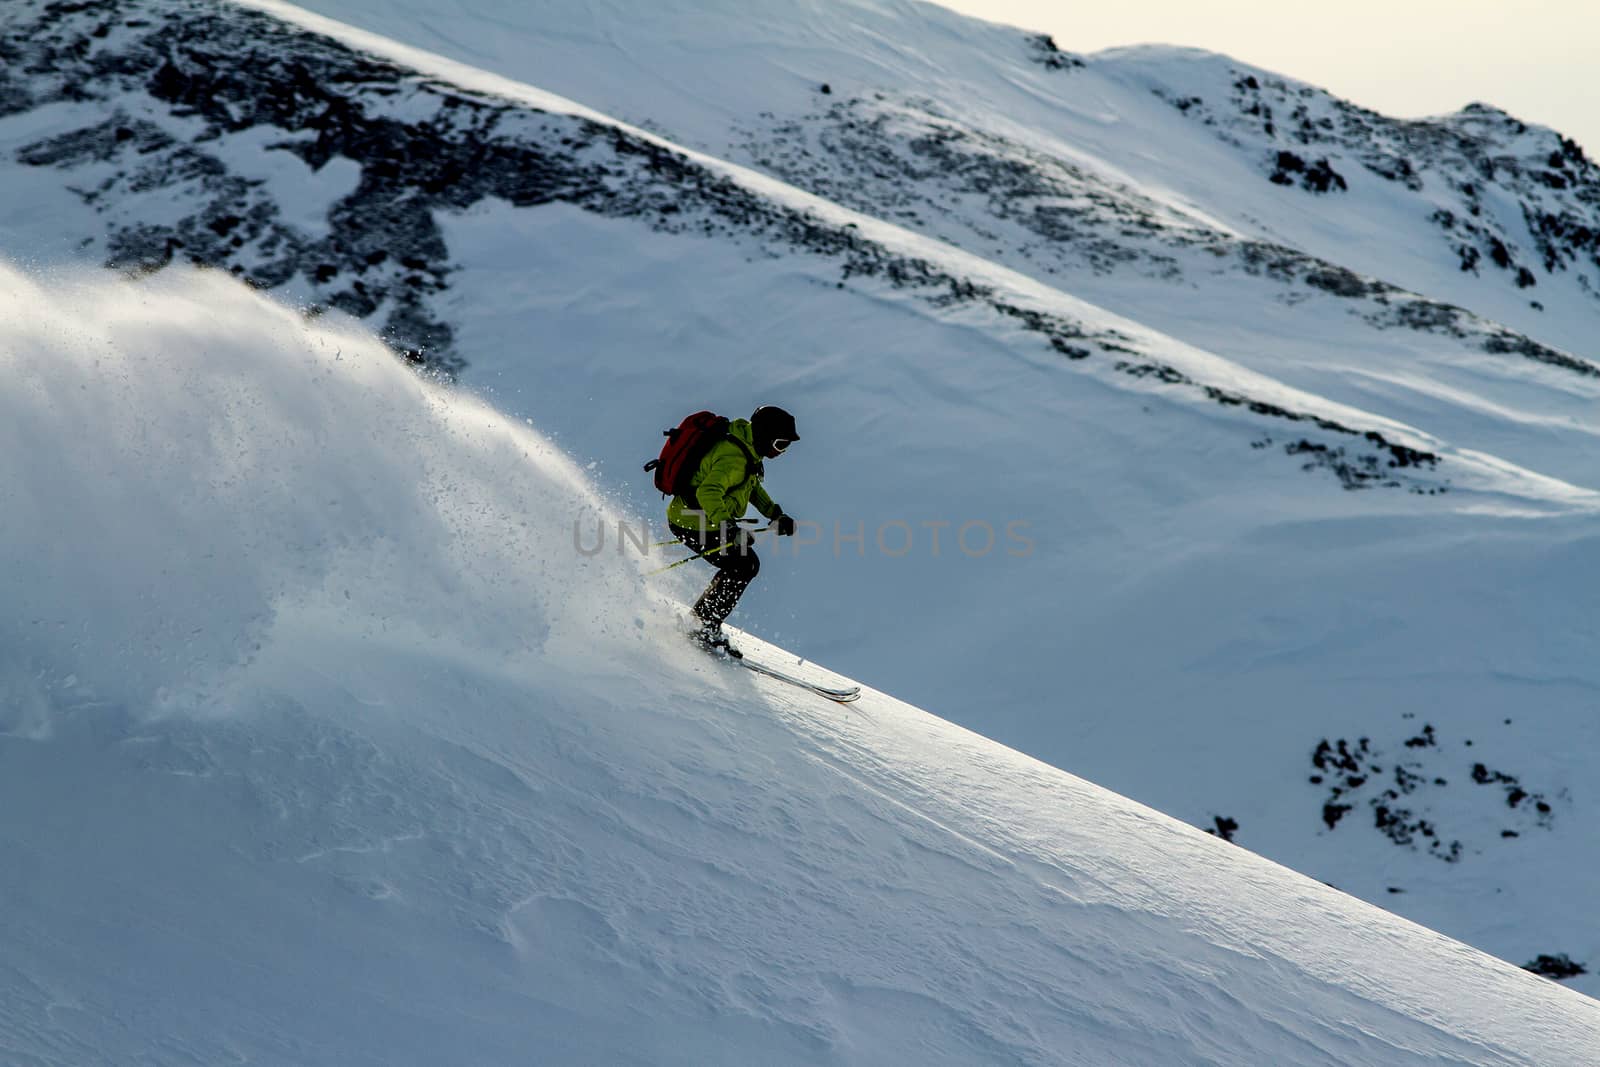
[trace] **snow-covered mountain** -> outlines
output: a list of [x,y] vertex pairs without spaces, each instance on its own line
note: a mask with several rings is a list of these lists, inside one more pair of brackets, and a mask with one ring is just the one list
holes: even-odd
[[[1028,34],[913,3],[685,4],[313,3],[368,34],[282,5],[14,3],[0,18],[0,244],[35,272],[88,262],[139,272],[190,259],[231,272],[291,303],[352,314],[513,417],[529,419],[580,460],[624,516],[655,519],[660,506],[637,471],[663,427],[698,405],[736,412],[774,400],[800,413],[805,447],[775,464],[768,482],[787,509],[814,522],[812,544],[775,546],[741,618],[773,638],[896,695],[1517,963],[1556,973],[1600,959],[1589,903],[1600,890],[1594,815],[1595,470],[1597,169],[1574,144],[1481,106],[1431,123],[1393,123],[1288,80],[1213,56],[1153,48],[1080,58]],[[550,574],[586,557],[594,516],[573,512],[520,558]],[[92,631],[103,614],[86,601],[63,624]],[[456,624],[419,622],[436,639]]]
[[[4,267],[0,283],[5,449],[0,694],[0,1061],[21,1065],[230,1062],[315,1064],[578,1063],[1586,1064],[1600,1041],[1600,1004],[871,690],[847,709],[704,658],[676,637],[671,602],[645,593],[641,560],[557,555],[571,512],[606,511],[582,473],[545,437],[466,395],[423,382],[349,321],[312,323],[217,273],[177,268],[139,282],[68,275],[40,284]],[[782,663],[781,650],[750,638],[751,653]]]

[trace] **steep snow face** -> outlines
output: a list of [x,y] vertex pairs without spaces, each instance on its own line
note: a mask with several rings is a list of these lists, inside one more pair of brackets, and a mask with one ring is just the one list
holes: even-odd
[[[912,186],[894,169],[938,116],[891,100],[883,148],[884,185],[935,206],[898,226],[612,121],[575,103],[286,9],[322,36],[241,8],[173,2],[7,8],[1,129],[7,180],[33,207],[4,210],[4,242],[37,264],[86,259],[140,272],[193,258],[302,303],[363,317],[397,349],[478,389],[502,412],[532,419],[591,467],[631,520],[660,514],[638,466],[686,410],[706,405],[735,415],[774,399],[801,413],[805,445],[771,467],[769,487],[807,526],[798,543],[773,545],[742,617],[796,647],[1060,766],[1075,769],[1517,963],[1600,958],[1590,914],[1600,883],[1596,838],[1593,612],[1584,592],[1595,578],[1594,365],[1487,320],[1234,228],[1161,182],[1122,175],[1109,193],[1094,153],[1006,162],[1041,136],[1024,127],[947,138]],[[940,184],[979,141],[1000,172],[1126,216],[1076,253],[1063,252]],[[922,70],[949,42],[912,20],[868,46]],[[592,514],[542,514],[569,546],[593,543]],[[1082,68],[1034,45],[1023,74],[1073,78]],[[1185,113],[1142,89],[1137,110],[1184,129]],[[513,613],[487,638],[489,649],[541,626]],[[1159,256],[1223,266],[1164,281]],[[515,540],[503,567],[538,567],[546,557]],[[171,632],[157,651],[203,640],[193,627]],[[662,592],[693,595],[687,567]],[[611,531],[601,553],[638,556]],[[993,248],[965,240],[994,224]]]
[[[392,640],[472,650],[488,662],[531,654],[553,640],[581,640],[590,627],[636,629],[649,612],[648,598],[621,618],[595,604],[623,600],[613,573],[576,557],[553,560],[550,546],[569,543],[573,516],[600,512],[598,498],[556,449],[465,396],[447,400],[397,363],[385,347],[347,321],[312,327],[291,309],[250,298],[241,286],[219,273],[183,271],[136,287],[72,275],[39,283],[8,268],[4,482],[14,499],[2,592],[13,607],[5,621],[13,691],[5,712],[14,731],[33,732],[28,710],[62,691],[91,703],[177,712],[225,701],[235,669],[250,664],[286,621],[306,616],[375,637],[389,630]],[[425,612],[405,608],[413,596],[432,604]]]
[[703,660],[669,636],[636,562],[575,552],[563,515],[611,512],[547,439],[463,394],[423,383],[349,321],[307,321],[215,272],[172,270],[139,282],[72,275],[41,281],[0,266],[3,470],[10,521],[1,525],[0,792],[0,1059],[30,1065],[266,1061],[310,1064],[547,1063],[1019,1063],[1587,1064],[1600,1038],[1595,1002],[1366,905],[875,692],[847,711]]

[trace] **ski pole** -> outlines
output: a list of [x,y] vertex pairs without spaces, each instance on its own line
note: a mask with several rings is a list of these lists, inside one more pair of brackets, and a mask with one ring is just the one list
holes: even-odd
[[[678,545],[682,543],[679,539],[676,538],[653,543],[651,547],[662,547]],[[734,521],[741,523],[746,523],[753,524],[762,520],[754,518],[743,518]],[[758,533],[763,531],[754,531]]]
[[[712,549],[707,550],[647,573],[652,576],[667,571],[698,559],[706,558],[733,546],[739,542],[731,540]],[[771,525],[752,531],[756,533],[764,532],[772,528]]]
[[680,560],[658,569],[648,572],[651,576],[662,573],[698,559],[706,558],[717,553],[730,546],[733,541],[715,548]]

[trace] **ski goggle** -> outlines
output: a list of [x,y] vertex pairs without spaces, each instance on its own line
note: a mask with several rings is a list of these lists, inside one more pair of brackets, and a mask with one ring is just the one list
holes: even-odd
[[771,446],[776,454],[782,454],[792,443],[791,439],[783,438],[777,438],[772,441]]

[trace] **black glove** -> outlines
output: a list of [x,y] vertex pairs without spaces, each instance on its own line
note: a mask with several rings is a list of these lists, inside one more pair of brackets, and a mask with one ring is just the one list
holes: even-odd
[[794,519],[790,516],[781,512],[774,520],[775,532],[780,536],[792,536],[796,531],[796,524]]

